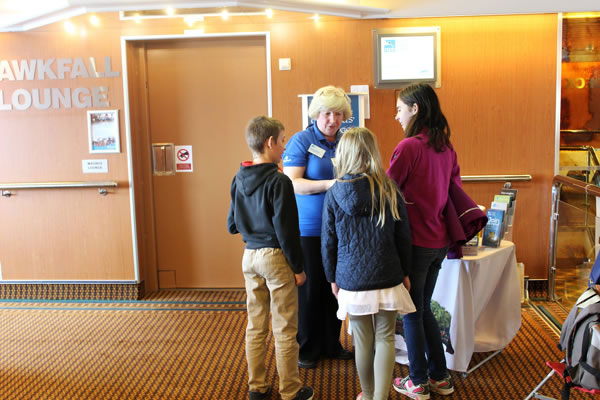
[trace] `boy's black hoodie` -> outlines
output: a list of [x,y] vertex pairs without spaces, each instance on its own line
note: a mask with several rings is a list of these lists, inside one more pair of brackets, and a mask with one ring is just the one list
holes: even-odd
[[251,164],[251,162],[243,162],[232,182],[231,189],[231,203],[228,218],[228,229],[231,234],[241,233],[247,249],[274,248],[281,248],[293,271],[297,274],[303,272],[303,263],[297,209],[292,182],[289,178],[278,170],[278,165],[274,163]]

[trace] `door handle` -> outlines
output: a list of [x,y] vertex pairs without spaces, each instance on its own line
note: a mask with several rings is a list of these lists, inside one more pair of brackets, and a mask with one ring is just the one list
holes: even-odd
[[175,175],[175,156],[174,147],[175,147],[173,143],[152,143],[152,150],[153,175],[158,176]]

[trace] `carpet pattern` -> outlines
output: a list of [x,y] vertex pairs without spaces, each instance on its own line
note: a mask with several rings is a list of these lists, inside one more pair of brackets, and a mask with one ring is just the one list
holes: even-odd
[[0,299],[48,299],[105,300],[109,299],[116,300],[127,300],[131,301],[139,299],[144,295],[144,283],[114,283],[116,284],[105,283],[22,283],[0,282]]
[[[134,399],[177,399],[228,400],[247,399],[247,376],[244,346],[246,316],[243,290],[188,291],[154,292],[138,302],[0,301],[0,400]],[[560,360],[562,354],[555,348],[558,337],[545,320],[533,307],[523,307],[522,312],[522,326],[515,339],[500,354],[466,377],[452,372],[457,391],[446,399],[523,399],[550,370],[543,364],[547,360]],[[301,380],[315,389],[315,399],[354,399],[361,389],[353,361],[322,360],[316,369],[301,371]],[[273,387],[272,399],[279,399],[272,334],[266,341],[268,378]],[[554,376],[540,392],[557,398],[561,385],[560,377]],[[408,367],[396,364],[395,376],[407,375]],[[345,334],[345,327],[341,339],[345,348],[351,348],[351,337]],[[488,353],[476,353],[471,362],[472,366],[486,357]],[[391,390],[390,399],[407,398]],[[574,393],[572,399],[584,398]]]
[[563,324],[567,317],[570,310],[564,308],[563,303],[556,302],[538,301],[531,301],[531,306],[537,311],[540,316],[548,321],[552,326],[555,331],[560,332]]

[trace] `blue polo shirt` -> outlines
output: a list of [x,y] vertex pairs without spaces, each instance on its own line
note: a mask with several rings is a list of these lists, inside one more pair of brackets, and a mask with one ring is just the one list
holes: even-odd
[[[329,180],[334,178],[334,169],[331,159],[335,157],[335,151],[342,134],[338,131],[335,142],[331,143],[324,136],[313,121],[304,131],[300,131],[290,138],[282,157],[284,167],[305,167],[304,178],[312,180]],[[326,192],[307,195],[295,194],[299,216],[299,223],[301,236],[320,236],[321,232],[322,209]],[[318,156],[319,150],[314,148],[310,152],[311,144],[325,151],[322,157]]]

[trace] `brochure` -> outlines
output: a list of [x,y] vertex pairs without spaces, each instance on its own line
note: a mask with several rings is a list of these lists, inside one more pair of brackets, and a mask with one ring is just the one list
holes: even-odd
[[488,222],[484,229],[482,243],[483,246],[498,247],[500,244],[502,236],[502,231],[504,215],[504,211],[497,209],[488,209],[487,212]]

